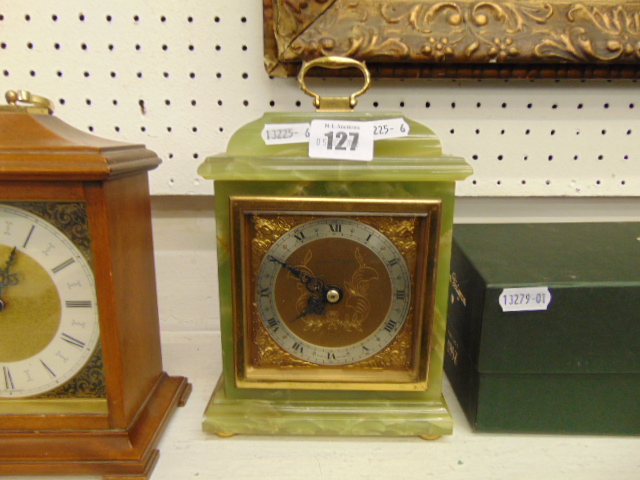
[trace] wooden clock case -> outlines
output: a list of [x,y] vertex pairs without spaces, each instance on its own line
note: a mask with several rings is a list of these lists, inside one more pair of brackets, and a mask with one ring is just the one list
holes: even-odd
[[112,142],[78,131],[55,117],[45,114],[29,114],[17,112],[0,112],[0,202],[19,201],[75,201],[86,203],[99,311],[100,332],[107,392],[105,413],[48,414],[12,412],[0,415],[0,475],[15,474],[68,474],[101,475],[106,479],[142,479],[148,477],[158,458],[157,442],[174,409],[184,404],[192,388],[185,377],[166,375],[162,365],[147,171],[161,163],[155,154],[141,146]]

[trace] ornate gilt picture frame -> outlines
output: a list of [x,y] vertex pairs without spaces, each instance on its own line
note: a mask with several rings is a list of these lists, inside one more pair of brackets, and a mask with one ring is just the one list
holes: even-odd
[[325,55],[348,56],[365,62],[374,77],[483,78],[638,78],[640,70],[640,1],[591,0],[580,2],[557,0],[538,1],[522,0],[264,0],[265,67],[270,76],[280,77],[296,75],[301,63]]

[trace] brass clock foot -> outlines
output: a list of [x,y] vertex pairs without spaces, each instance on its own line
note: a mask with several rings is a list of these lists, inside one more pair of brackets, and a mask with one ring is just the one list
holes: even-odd
[[437,440],[437,439],[441,438],[441,435],[420,435],[419,437],[424,440],[431,441]]
[[235,433],[229,433],[219,432],[215,432],[215,436],[216,435],[221,438],[228,438],[232,437],[236,435]]

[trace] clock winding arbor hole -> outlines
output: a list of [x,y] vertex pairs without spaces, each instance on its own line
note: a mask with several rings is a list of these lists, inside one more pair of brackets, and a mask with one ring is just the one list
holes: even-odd
[[[57,289],[49,274],[41,265],[28,255],[20,250],[12,267],[12,271],[18,274],[18,284],[4,287],[2,291],[2,299],[5,305],[0,314],[0,362],[4,363],[15,362],[31,358],[43,350],[53,339],[60,326],[62,309],[60,297]],[[0,245],[0,262],[9,257],[13,247]]]

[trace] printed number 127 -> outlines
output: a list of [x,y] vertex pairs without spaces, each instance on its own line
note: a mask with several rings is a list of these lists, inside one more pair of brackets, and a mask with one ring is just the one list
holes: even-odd
[[[339,131],[335,133],[331,131],[324,134],[327,139],[327,150],[347,150],[347,146],[352,151],[356,150],[358,142],[359,134],[358,132],[351,132],[347,133],[343,131]],[[346,145],[349,137],[351,137],[351,145]],[[334,140],[335,142],[335,148],[334,145]]]

